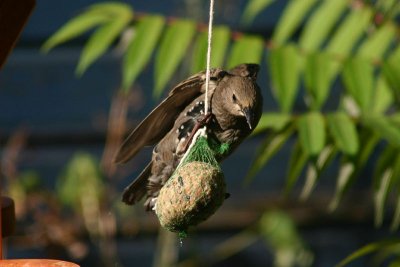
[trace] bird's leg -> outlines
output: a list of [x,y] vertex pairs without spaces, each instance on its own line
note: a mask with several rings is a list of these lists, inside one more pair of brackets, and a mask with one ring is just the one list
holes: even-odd
[[213,114],[210,112],[206,113],[201,119],[198,119],[189,136],[184,146],[184,147],[183,151],[186,152],[191,143],[194,136],[199,129],[208,124]]

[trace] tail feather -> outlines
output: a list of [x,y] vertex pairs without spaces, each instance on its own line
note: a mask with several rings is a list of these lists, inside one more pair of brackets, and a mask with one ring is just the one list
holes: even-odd
[[148,179],[151,173],[151,170],[152,162],[150,162],[137,178],[128,186],[125,189],[123,193],[122,200],[125,204],[132,205],[138,202],[146,195],[147,191],[147,189]]

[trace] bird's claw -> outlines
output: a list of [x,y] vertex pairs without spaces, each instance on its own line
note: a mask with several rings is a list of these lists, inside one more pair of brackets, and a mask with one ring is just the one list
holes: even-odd
[[154,204],[153,205],[152,210],[155,211],[156,210],[157,200],[159,198],[156,197],[154,198],[152,198],[150,203]]
[[200,126],[197,128],[200,128],[208,124],[212,116],[212,114],[213,113],[209,112],[208,113],[202,116],[197,120],[197,124]]

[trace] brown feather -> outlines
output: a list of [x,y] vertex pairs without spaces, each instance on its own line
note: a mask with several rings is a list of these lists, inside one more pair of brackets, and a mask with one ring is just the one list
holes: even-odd
[[[131,133],[123,143],[120,148],[115,157],[114,162],[119,163],[124,163],[133,157],[145,146],[155,145],[157,143],[164,137],[173,126],[176,118],[187,105],[204,92],[205,72],[201,72],[190,77],[173,88],[166,99],[159,104]],[[214,69],[212,73],[214,75],[222,71],[219,69]]]
[[152,162],[150,162],[137,178],[129,185],[124,189],[122,200],[127,204],[133,205],[134,204],[141,200],[143,197],[147,192],[147,188],[146,188],[148,181],[148,179],[151,173],[152,166]]
[[[125,162],[135,155],[145,145],[155,145],[151,162],[133,183],[125,189],[123,199],[126,204],[134,204],[146,195],[145,205],[147,210],[151,210],[154,205],[160,190],[178,165],[185,150],[185,145],[190,136],[192,130],[204,113],[205,72],[201,72],[190,77],[173,88],[166,99],[157,106],[129,136],[122,146],[116,157],[116,162]],[[220,161],[234,151],[237,146],[248,136],[258,123],[262,112],[262,96],[256,81],[259,66],[255,64],[241,64],[227,71],[216,69],[212,70],[208,98],[210,104],[209,108],[212,113],[212,118],[207,126],[209,138],[213,138],[217,142],[230,144],[230,151],[216,160]]]

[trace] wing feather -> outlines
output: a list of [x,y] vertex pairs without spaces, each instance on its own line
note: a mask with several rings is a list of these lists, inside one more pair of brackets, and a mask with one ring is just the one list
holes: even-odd
[[122,200],[127,204],[132,205],[136,203],[142,199],[146,194],[147,190],[148,178],[150,176],[151,172],[152,162],[150,162],[137,178],[129,185],[124,189]]
[[[201,72],[188,78],[173,88],[170,92],[167,98],[160,103],[131,133],[123,143],[118,151],[114,160],[117,163],[122,163],[126,162],[133,157],[145,146],[154,145],[160,141],[170,130],[173,126],[174,122],[177,117],[187,105],[204,92],[205,76],[205,72]],[[222,70],[218,69],[214,69],[211,74],[213,76],[218,75]]]

